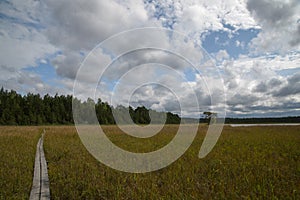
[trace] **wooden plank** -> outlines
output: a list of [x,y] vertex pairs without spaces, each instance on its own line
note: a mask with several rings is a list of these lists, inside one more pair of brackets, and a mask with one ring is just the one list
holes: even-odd
[[45,132],[45,129],[44,132],[39,140],[37,145],[37,149],[35,159],[34,174],[32,188],[30,195],[30,200],[49,200],[50,198],[49,180],[48,177],[47,164],[44,153],[43,144],[43,140]]

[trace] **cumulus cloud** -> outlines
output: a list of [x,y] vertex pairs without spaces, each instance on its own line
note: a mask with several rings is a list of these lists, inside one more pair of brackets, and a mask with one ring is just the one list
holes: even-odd
[[38,93],[42,95],[49,94],[54,95],[57,93],[63,94],[70,93],[67,89],[50,85],[44,82],[40,76],[36,74],[23,70],[22,71],[14,70],[13,68],[9,68],[4,66],[0,66],[0,72],[1,70],[0,79],[0,86],[5,88],[6,89],[11,89],[19,92],[26,93],[32,93],[36,94]]
[[247,7],[262,28],[261,32],[257,38],[253,39],[252,44],[252,48],[259,52],[265,53],[268,52],[277,52],[284,53],[293,50],[298,50],[300,42],[300,36],[299,32],[300,26],[298,22],[300,18],[300,5],[298,0],[279,1],[277,0],[272,1],[266,0],[247,0]]
[[220,50],[216,55],[216,60],[219,61],[228,60],[230,57],[226,50]]
[[[145,1],[147,10],[150,17],[157,19],[163,27],[171,28],[184,33],[192,37],[197,45],[201,46],[203,38],[212,31],[223,31],[231,33],[239,29],[260,28],[250,14],[246,7],[246,2],[243,0],[231,0],[227,1],[209,0],[200,1],[190,0],[180,0],[162,1],[152,0],[150,1]],[[228,28],[228,25],[234,29]]]
[[208,30],[229,30],[223,24],[229,24],[238,30],[239,28],[246,29],[256,27],[256,24],[246,7],[246,2],[243,0],[231,0],[227,1],[209,0],[200,1],[190,0],[184,0],[161,1],[154,0],[152,1],[145,1],[147,10],[151,17],[157,18],[161,22],[163,26],[168,27],[172,27],[177,30],[185,32],[202,32]]
[[236,106],[241,105],[246,106],[253,105],[258,99],[259,101],[259,98],[253,95],[249,94],[243,95],[245,94],[238,94],[238,93],[234,95],[230,100],[229,102],[228,100],[228,105],[231,106]]
[[[242,115],[252,112],[258,112],[261,108],[260,112],[265,114],[269,113],[269,114],[278,108],[278,112],[282,112],[282,107],[280,107],[279,103],[290,102],[290,108],[294,103],[296,106],[300,99],[296,97],[299,92],[299,73],[293,73],[289,76],[284,75],[284,73],[295,70],[299,72],[299,58],[294,53],[286,56],[281,56],[279,55],[270,57],[267,59],[264,57],[258,57],[254,58],[250,57],[242,57],[236,60],[224,61],[223,65],[219,66],[222,70],[225,81],[228,113]],[[294,97],[294,102],[289,100]],[[294,110],[294,116],[298,111]]]
[[26,27],[22,25],[16,24],[12,24],[7,22],[0,18],[0,28],[2,33],[0,36],[0,56],[1,64],[11,68],[20,69],[29,66],[36,66],[40,59],[44,58],[48,55],[54,53],[56,49],[53,45],[49,44],[46,37],[40,32],[33,28]]
[[299,95],[300,93],[300,72],[298,72],[287,79],[287,83],[282,87],[278,90],[277,90],[272,94],[275,96],[284,96],[295,95]]
[[[201,110],[216,110],[224,104],[222,95],[223,83],[218,74],[223,75],[228,104],[226,104],[229,114],[266,113],[286,112],[291,113],[299,104],[299,70],[300,62],[299,47],[300,41],[299,4],[297,0],[278,1],[256,0],[229,0],[225,1],[213,0],[178,0],[158,1],[114,0],[110,1],[98,0],[83,1],[77,0],[51,0],[41,1],[27,0],[21,1],[0,1],[0,53],[0,83],[7,88],[25,92],[69,93],[73,88],[74,80],[77,76],[78,95],[84,99],[88,96],[100,96],[104,101],[109,101],[114,93],[113,85],[122,82],[124,87],[116,96],[119,103],[125,103],[138,83],[154,81],[172,88],[187,109],[182,115],[199,117],[199,110],[190,102],[195,94]],[[250,29],[260,29],[258,36],[251,41],[251,56],[243,55],[236,59],[230,58],[230,51],[219,49],[212,55],[216,61],[211,60],[201,51],[201,44],[207,34],[214,32],[224,32],[230,36],[242,28],[245,32]],[[131,101],[136,105],[142,104],[154,109],[178,112],[178,100],[173,93],[158,85],[148,85],[134,91]],[[29,66],[36,66],[41,63],[53,66],[63,88],[48,85],[38,74],[23,69]],[[183,32],[187,37],[178,37],[173,33],[140,29],[136,35],[129,31],[125,38],[116,36],[113,40],[105,40],[115,34],[133,28],[154,27]],[[80,71],[80,66],[86,55],[100,42],[104,43],[85,61],[88,67]],[[233,44],[240,48],[248,48],[249,44],[241,37]],[[163,64],[180,73],[174,74],[163,69]],[[197,65],[200,71],[196,72],[184,58]],[[91,83],[99,82],[96,93]],[[134,68],[146,63],[153,67]],[[98,80],[103,72],[103,81]],[[155,48],[140,49],[146,46]]]
[[142,26],[152,25],[148,20],[147,12],[144,10],[143,3],[140,1],[133,3],[133,1],[127,1],[122,4],[112,1],[108,2],[104,1],[93,0],[86,2],[78,0],[66,0],[62,1],[58,0],[51,0],[46,1],[45,14],[48,14],[49,18],[50,26],[47,32],[48,37],[52,43],[64,49],[79,50],[89,50],[103,40],[121,31]]
[[258,84],[253,90],[255,92],[263,93],[268,91],[268,87],[266,83],[264,82],[262,82]]
[[68,78],[73,79],[75,79],[76,75],[77,72],[80,66],[80,64],[83,59],[81,55],[79,53],[75,52],[68,52],[65,56],[64,54],[58,55],[51,61],[53,66],[56,68],[56,72],[59,76]]
[[51,86],[44,83],[39,75],[23,70],[28,67],[37,67],[41,63],[50,55],[56,52],[57,48],[48,42],[48,38],[44,34],[40,19],[42,19],[40,9],[41,5],[39,1],[25,0],[21,2],[13,0],[11,1],[0,1],[0,11],[1,15],[0,20],[0,61],[1,59],[0,68],[0,85],[8,89],[13,89],[20,92],[31,92],[43,94],[47,93],[52,93],[55,89]]

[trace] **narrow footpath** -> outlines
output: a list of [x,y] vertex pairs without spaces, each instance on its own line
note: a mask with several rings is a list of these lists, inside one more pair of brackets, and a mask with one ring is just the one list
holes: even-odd
[[45,129],[43,133],[37,144],[37,149],[35,159],[34,174],[32,188],[30,195],[30,200],[49,200],[50,198],[49,180],[48,177],[47,164],[44,153],[43,144],[43,140],[45,132]]

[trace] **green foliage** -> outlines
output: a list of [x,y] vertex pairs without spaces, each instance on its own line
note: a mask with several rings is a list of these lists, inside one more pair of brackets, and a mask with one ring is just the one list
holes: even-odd
[[30,125],[53,124],[73,124],[72,105],[72,96],[68,95],[66,96],[62,95],[60,96],[56,95],[53,97],[46,94],[43,98],[38,94],[33,94],[29,93],[24,96],[18,94],[14,91],[7,91],[2,88],[0,91],[0,125]]
[[[77,113],[73,113],[78,116],[78,123],[95,124],[99,122],[101,124],[115,124],[113,113],[113,108],[122,117],[123,114],[123,122],[127,123],[128,120],[124,114],[124,112],[128,112],[128,108],[120,106],[114,108],[106,102],[102,102],[99,98],[97,104],[90,98],[83,102],[69,95],[66,96],[57,94],[53,97],[47,94],[43,98],[38,94],[29,94],[22,96],[14,91],[7,91],[2,88],[0,91],[0,125],[36,125],[59,124],[73,124],[72,102],[76,109],[75,109]],[[138,107],[134,110],[130,106],[129,111],[133,121],[138,124],[150,124],[149,110],[144,107]],[[178,115],[167,113],[167,123],[173,124],[180,123],[180,119]],[[93,116],[96,110],[96,117]],[[98,121],[94,121],[95,117]],[[155,111],[151,111],[154,112],[159,113]]]
[[168,111],[167,116],[166,124],[180,124],[181,119],[180,118],[178,115],[174,115],[174,114],[169,112]]

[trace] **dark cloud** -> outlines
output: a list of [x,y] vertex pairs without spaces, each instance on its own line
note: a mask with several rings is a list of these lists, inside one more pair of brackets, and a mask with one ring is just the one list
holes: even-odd
[[[47,30],[47,34],[51,43],[64,49],[73,50],[86,50],[90,49],[103,40],[119,32],[135,26],[140,23],[144,23],[147,19],[147,15],[142,2],[135,2],[135,4],[129,5],[123,5],[113,1],[108,2],[100,0],[90,0],[86,2],[79,0],[45,0],[45,14],[49,20],[49,23],[52,27]],[[131,9],[127,9],[130,5]]]
[[[283,111],[294,110],[300,108],[300,103],[298,102],[291,101],[287,101],[283,103],[279,103],[279,101],[276,105],[270,106],[259,105],[255,106],[248,106],[247,109],[253,111],[253,112],[260,111]],[[298,112],[300,112],[299,110]]]
[[267,84],[264,82],[262,82],[258,84],[253,90],[255,92],[262,93],[267,92],[268,88]]
[[247,0],[247,8],[252,14],[256,20],[262,27],[262,31],[259,36],[259,41],[262,48],[267,49],[272,51],[285,50],[291,50],[291,48],[296,48],[300,43],[300,32],[299,17],[300,7],[299,0],[281,1],[259,0]]
[[83,59],[83,57],[78,53],[70,52],[65,55],[60,55],[56,57],[56,58],[51,61],[52,65],[56,67],[56,72],[59,76],[68,78],[73,79],[75,79],[76,75],[77,72],[80,66],[80,64]]
[[6,65],[0,65],[0,70],[2,73],[5,72],[10,72],[11,73],[16,72],[16,69],[11,67],[7,67]]
[[296,46],[300,44],[300,23],[298,22],[299,23],[297,29],[297,31],[295,31],[295,35],[296,37],[292,40],[290,42],[291,47],[292,46]]
[[232,98],[227,101],[227,104],[231,106],[241,105],[245,106],[248,105],[252,105],[257,101],[260,99],[254,95],[248,94],[247,95],[241,94],[235,94]]
[[287,84],[282,87],[278,90],[276,90],[273,92],[273,96],[278,97],[282,97],[292,95],[300,94],[300,72],[297,73],[287,79]]
[[268,82],[269,86],[273,88],[282,84],[282,81],[278,79],[274,78],[273,78]]
[[168,102],[163,106],[165,111],[169,112],[173,112],[176,113],[180,112],[181,108],[180,110],[180,106],[178,102],[179,101],[171,101],[169,102]]
[[106,71],[107,77],[105,78],[112,79],[117,79],[121,77],[121,76],[135,67],[142,65],[154,63],[157,63],[158,66],[163,65],[171,68],[176,70],[181,69],[183,69],[191,66],[187,61],[173,53],[158,49],[148,48],[146,49],[140,49],[132,51],[121,56],[118,59],[114,60]]
[[292,1],[288,3],[281,2],[279,1],[259,0],[248,0],[247,5],[248,10],[254,14],[258,18],[262,21],[264,21],[270,25],[276,26],[280,26],[279,25],[287,22],[289,18],[290,18],[294,15],[295,11],[295,5],[296,1]]
[[256,85],[256,87],[251,91],[255,92],[260,93],[265,93],[266,95],[272,91],[273,91],[279,88],[282,83],[282,81],[276,78],[272,78],[271,80],[267,81],[263,81]]
[[247,109],[243,106],[231,106],[229,110],[229,112],[240,112],[244,113],[248,111],[248,109]]
[[291,84],[292,85],[297,83],[300,82],[300,72],[299,72],[295,74],[289,78],[288,79],[289,84]]
[[269,106],[263,105],[258,105],[238,106],[233,106],[229,108],[228,112],[228,116],[251,117],[265,117],[269,116],[270,117],[291,116],[298,116],[300,115],[300,111],[298,110],[300,107],[300,103],[295,101],[287,101],[282,103],[278,102],[272,102],[274,103]]

